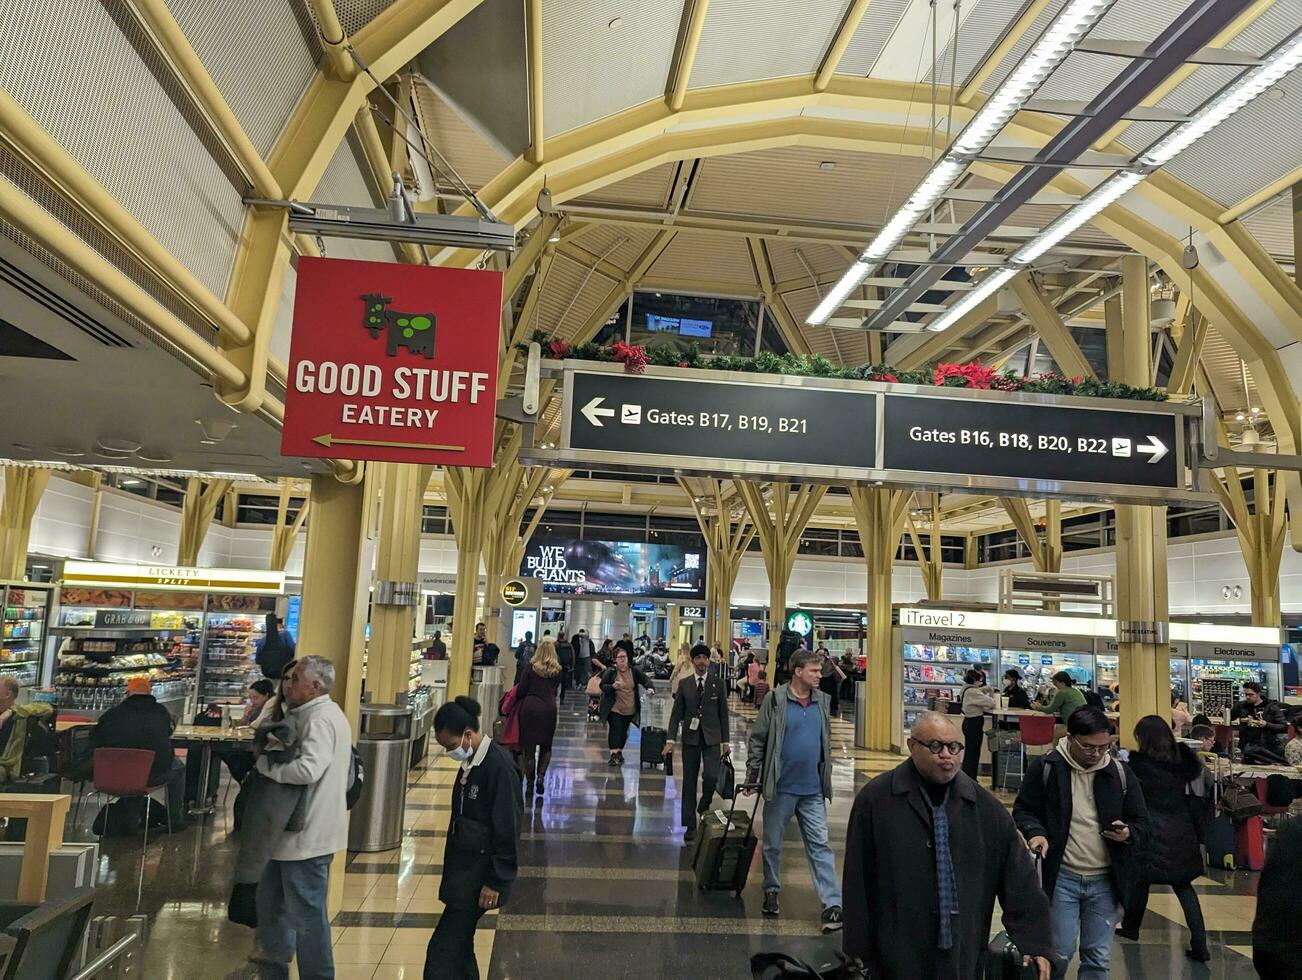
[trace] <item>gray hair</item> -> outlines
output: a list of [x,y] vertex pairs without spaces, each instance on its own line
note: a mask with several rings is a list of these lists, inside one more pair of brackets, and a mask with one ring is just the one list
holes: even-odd
[[335,679],[335,668],[332,662],[323,656],[314,655],[297,658],[297,664],[305,678],[319,683],[324,693],[331,693]]

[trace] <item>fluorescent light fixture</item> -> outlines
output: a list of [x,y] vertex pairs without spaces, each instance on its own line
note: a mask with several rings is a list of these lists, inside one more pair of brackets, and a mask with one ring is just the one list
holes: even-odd
[[877,234],[854,263],[805,321],[810,325],[824,324],[849,296],[900,243],[919,218],[930,210],[968,167],[971,158],[983,150],[1110,7],[1116,0],[1071,0],[1058,17],[966,125],[950,148],[936,162],[908,199]]
[[938,332],[947,329],[986,299],[994,294],[1022,270],[1016,268],[1004,267],[990,273],[956,303],[927,324],[927,329]]
[[1180,126],[1140,155],[1140,162],[1154,168],[1163,166],[1234,113],[1270,88],[1302,63],[1302,33],[1299,33],[1278,49],[1259,66],[1248,71]]
[[1056,219],[1037,236],[1014,253],[1010,260],[1014,265],[1025,265],[1031,263],[1100,213],[1146,179],[1146,174],[1132,171],[1121,171],[1101,183],[1076,205]]

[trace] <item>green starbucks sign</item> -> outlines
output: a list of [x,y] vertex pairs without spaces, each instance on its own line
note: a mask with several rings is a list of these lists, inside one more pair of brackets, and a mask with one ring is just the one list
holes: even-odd
[[786,624],[787,629],[802,635],[809,635],[813,629],[813,621],[810,615],[802,611],[797,611],[790,614],[787,619]]

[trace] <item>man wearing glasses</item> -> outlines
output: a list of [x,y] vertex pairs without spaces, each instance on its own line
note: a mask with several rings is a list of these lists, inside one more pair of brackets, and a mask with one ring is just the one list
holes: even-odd
[[1006,809],[994,795],[960,770],[965,744],[949,716],[928,711],[915,720],[908,743],[910,760],[870,781],[857,795],[850,818],[844,872],[844,952],[866,964],[870,976],[884,980],[950,980],[988,975],[984,964],[996,897],[1001,906],[1003,927],[1039,980],[1048,980],[1053,946],[1048,903],[1038,884],[1033,862]]
[[1128,857],[1144,845],[1148,816],[1139,782],[1123,763],[1112,757],[1110,727],[1102,710],[1088,705],[1073,712],[1067,720],[1067,733],[1054,750],[1030,763],[1012,812],[1018,828],[1027,839],[1030,847],[1044,857],[1043,887],[1051,902],[1051,918],[1056,958],[1054,978],[1063,977],[1079,946],[1079,980],[1104,980],[1107,976]]

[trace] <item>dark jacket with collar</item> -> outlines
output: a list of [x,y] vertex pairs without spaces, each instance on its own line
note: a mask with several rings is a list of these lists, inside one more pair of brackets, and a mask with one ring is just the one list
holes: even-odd
[[517,846],[522,810],[519,773],[510,754],[495,742],[490,742],[483,760],[469,770],[465,786],[461,781],[462,770],[458,767],[453,784],[449,833],[446,843],[439,897],[448,907],[477,908],[481,889],[485,884],[502,894],[499,906],[504,905],[509,887],[516,877],[518,865]]
[[[704,680],[704,698],[699,697],[696,673],[692,674],[681,680],[674,694],[673,706],[668,727],[668,738],[686,745],[719,745],[730,741],[726,684],[722,680],[708,673]],[[691,727],[691,719],[700,717],[700,725],[695,731]],[[680,723],[683,727],[680,741],[678,733]]]
[[159,785],[165,782],[171,769],[174,753],[171,737],[173,720],[167,709],[150,694],[129,695],[120,703],[104,713],[92,731],[91,741],[94,748],[127,748],[153,751],[155,756],[150,775],[150,784]]
[[[1044,861],[1042,880],[1045,893],[1052,898],[1068,838],[1072,813],[1071,764],[1055,749],[1031,762],[1022,781],[1012,812],[1018,829],[1028,841],[1037,836],[1046,837],[1050,849]],[[1148,838],[1148,814],[1139,780],[1122,762],[1116,760],[1094,773],[1094,797],[1099,819],[1099,832],[1119,819],[1130,827],[1132,837],[1124,844],[1105,839],[1111,861],[1110,877],[1117,896],[1125,894],[1127,865],[1131,854],[1145,848]],[[1120,771],[1123,767],[1126,775],[1124,791]]]
[[[911,760],[871,780],[857,795],[850,816],[844,867],[844,952],[865,961],[872,977],[884,980],[929,980],[947,975],[936,962],[939,927],[939,900],[936,884],[933,824],[921,778]],[[996,897],[1002,910],[1004,927],[1023,954],[1053,957],[1048,899],[1038,887],[1033,861],[1004,806],[990,793],[960,771],[954,779],[946,802],[959,917],[954,933],[955,976],[967,979],[982,976]]]

